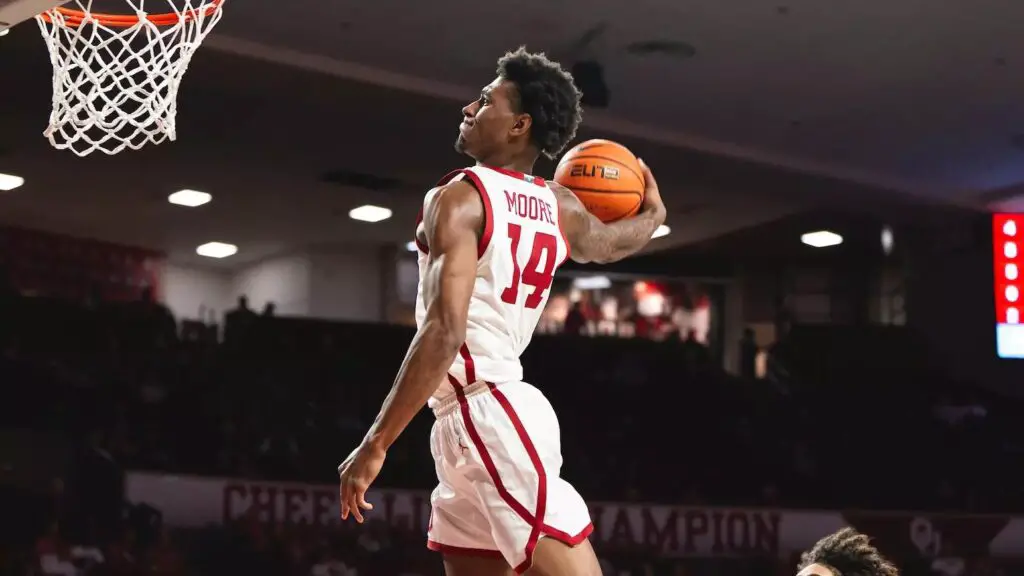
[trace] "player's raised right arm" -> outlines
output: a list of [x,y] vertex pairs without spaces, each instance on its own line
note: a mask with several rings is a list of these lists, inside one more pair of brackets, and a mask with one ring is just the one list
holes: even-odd
[[570,248],[570,257],[577,262],[609,263],[623,259],[637,252],[647,245],[655,231],[664,221],[666,213],[656,181],[648,166],[641,161],[645,179],[645,198],[640,212],[635,216],[607,224],[603,223],[587,210],[577,197],[568,189],[556,183],[549,183],[558,197],[560,222]]

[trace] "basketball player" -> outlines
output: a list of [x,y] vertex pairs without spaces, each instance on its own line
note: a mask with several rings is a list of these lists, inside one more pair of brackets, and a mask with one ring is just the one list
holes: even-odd
[[559,476],[561,462],[559,424],[550,404],[539,390],[524,382],[519,357],[528,345],[546,303],[556,268],[570,256],[578,262],[611,262],[633,254],[646,245],[666,214],[654,177],[644,164],[647,197],[637,216],[608,225],[599,221],[565,188],[530,175],[540,154],[553,159],[574,136],[581,119],[580,96],[570,75],[556,63],[520,48],[498,60],[498,77],[482,90],[479,99],[465,106],[456,149],[476,160],[476,165],[450,174],[426,195],[415,238],[419,251],[420,280],[416,314],[418,330],[390,393],[360,446],[340,465],[342,517],[363,521],[361,509],[372,509],[363,496],[383,465],[388,448],[426,402],[437,416],[430,438],[439,483],[433,493],[427,546],[442,553],[447,576],[499,576],[528,573],[534,576],[600,576],[600,568],[587,538],[592,528],[587,506],[576,490]]
[[899,570],[881,555],[875,547],[870,544],[868,536],[862,534],[851,528],[845,528],[821,539],[812,548],[801,556],[797,576],[899,576]]

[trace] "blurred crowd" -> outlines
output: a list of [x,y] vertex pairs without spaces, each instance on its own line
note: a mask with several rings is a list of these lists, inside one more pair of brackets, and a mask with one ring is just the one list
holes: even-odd
[[721,315],[720,304],[716,305],[711,295],[720,295],[720,286],[695,283],[674,283],[661,280],[638,280],[634,278],[610,278],[603,276],[579,276],[556,280],[537,329],[540,334],[565,334],[681,341],[691,341],[714,350],[714,354],[720,354],[721,338],[719,321],[712,318]]
[[[241,301],[222,326],[177,321],[149,293],[132,303],[78,302],[22,296],[9,291],[0,295],[0,376],[10,397],[0,408],[8,449],[3,488],[5,543],[0,561],[13,574],[267,574],[408,576],[438,574],[439,562],[424,549],[422,532],[397,532],[382,525],[329,530],[246,522],[224,529],[170,531],[162,524],[160,510],[123,502],[124,469],[242,478],[334,483],[337,464],[361,438],[390,385],[413,333],[408,328],[274,317],[271,310],[258,314]],[[692,341],[538,336],[524,358],[526,378],[547,394],[561,418],[565,464],[562,472],[589,500],[825,509],[876,509],[1006,513],[1024,511],[1024,471],[1011,465],[1024,447],[1020,403],[946,380],[901,328],[816,329],[796,327],[771,350],[778,368],[765,380],[728,375],[701,344]],[[765,558],[658,560],[646,551],[602,553],[607,574],[651,575],[785,573],[793,564]],[[428,490],[435,482],[427,441],[432,417],[422,413],[391,451],[379,485]]]

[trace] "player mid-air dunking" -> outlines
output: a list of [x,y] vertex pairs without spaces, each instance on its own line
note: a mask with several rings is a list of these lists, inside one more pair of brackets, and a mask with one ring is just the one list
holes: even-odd
[[389,447],[426,402],[437,415],[430,441],[439,483],[433,492],[428,547],[442,553],[447,576],[501,576],[513,573],[537,576],[598,576],[602,573],[587,538],[592,529],[587,506],[576,490],[559,476],[562,461],[557,417],[541,391],[524,382],[520,356],[529,343],[547,301],[555,269],[570,256],[577,262],[612,262],[643,249],[666,214],[653,174],[643,165],[647,195],[637,216],[606,225],[591,215],[569,189],[530,175],[540,154],[553,159],[574,136],[581,119],[580,95],[571,78],[558,64],[521,48],[498,60],[498,76],[464,109],[456,149],[476,160],[476,165],[451,173],[425,195],[421,220],[416,229],[420,275],[416,312],[418,329],[392,388],[364,440],[341,465],[341,515],[363,521],[361,509],[370,509],[364,494],[381,469]]

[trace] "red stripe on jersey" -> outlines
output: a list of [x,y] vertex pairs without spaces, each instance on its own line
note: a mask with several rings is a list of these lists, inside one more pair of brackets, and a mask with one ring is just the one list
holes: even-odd
[[543,178],[508,169],[500,167],[496,167],[483,165],[479,166],[498,172],[502,174],[528,182],[542,187],[546,187],[546,183]]
[[429,255],[429,247],[422,241],[418,235],[418,226],[422,223],[423,219],[423,208],[421,207],[416,218],[416,223],[414,229],[414,240],[415,244],[419,250],[425,254]]
[[470,180],[477,189],[483,202],[485,213],[485,220],[484,229],[479,241],[478,248],[478,257],[482,257],[489,245],[493,232],[493,211],[489,195],[481,179],[474,173],[470,170],[463,170],[463,172]]
[[478,176],[468,169],[461,169],[450,172],[438,182],[437,186],[441,186],[446,184],[460,174],[464,175],[477,190],[481,198],[484,207],[485,217],[484,228],[478,243],[478,257],[482,257],[489,245],[493,232],[493,214],[491,202],[485,186]]

